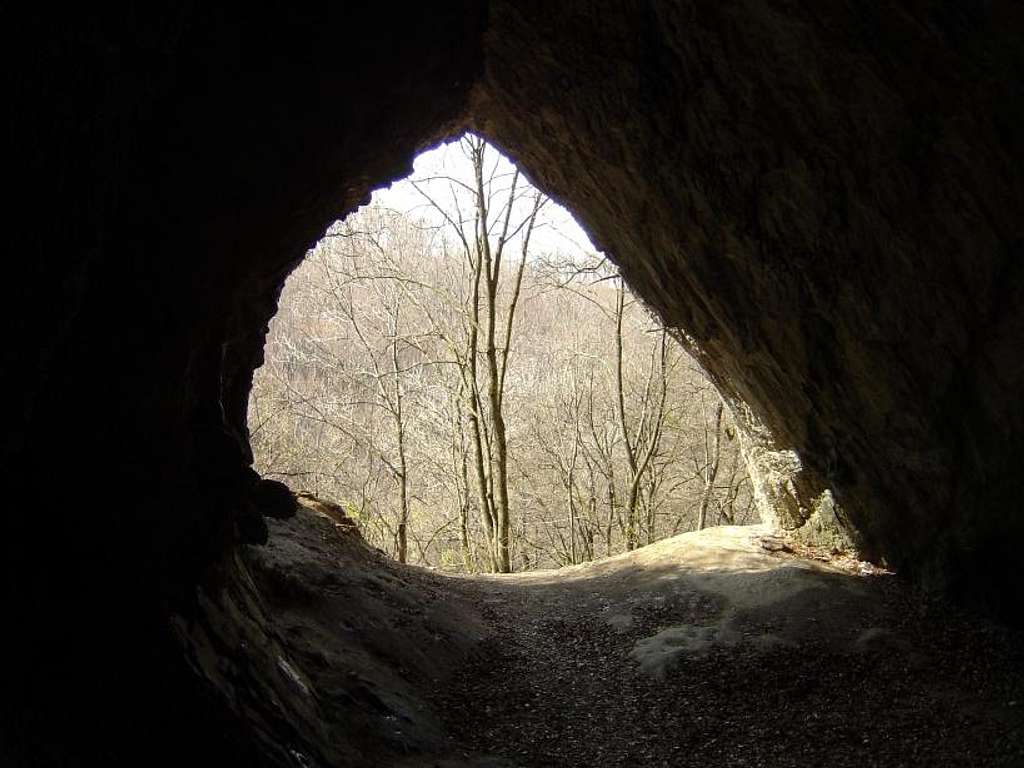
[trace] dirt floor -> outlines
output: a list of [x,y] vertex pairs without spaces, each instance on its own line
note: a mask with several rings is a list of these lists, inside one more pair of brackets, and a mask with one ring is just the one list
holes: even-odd
[[[327,521],[301,518],[273,526],[271,545],[256,556],[255,571],[267,590],[296,675],[330,723],[332,738],[356,740],[348,764],[412,767],[626,766],[1019,766],[1024,762],[1024,644],[1021,636],[924,597],[885,573],[850,559],[793,553],[759,526],[720,528],[678,536],[627,555],[565,569],[504,576],[447,576],[390,562],[350,539],[339,550]],[[315,528],[319,550],[316,568],[309,566],[310,530]],[[316,597],[310,585],[327,578],[332,598]]]

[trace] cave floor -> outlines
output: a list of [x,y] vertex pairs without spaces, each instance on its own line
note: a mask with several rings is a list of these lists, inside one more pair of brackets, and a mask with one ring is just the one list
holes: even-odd
[[[969,766],[1024,765],[1024,644],[1020,634],[987,623],[909,588],[893,576],[846,558],[824,562],[778,548],[762,527],[714,528],[678,536],[625,555],[569,568],[509,575],[448,576],[375,557],[347,557],[344,576],[331,576],[335,604],[305,601],[277,613],[290,655],[328,714],[334,693],[356,681],[361,692],[347,691],[335,738],[361,738],[362,764],[448,768],[534,766]],[[262,567],[309,575],[296,523],[278,524]],[[361,624],[352,617],[357,610],[372,618]]]
[[451,734],[471,752],[504,757],[507,766],[777,766],[1024,765],[1024,709],[1020,641],[994,628],[978,626],[941,604],[925,600],[889,575],[848,560],[837,567],[783,552],[764,551],[775,544],[759,527],[714,529],[680,536],[613,559],[554,571],[458,579],[456,589],[480,607],[492,631],[474,658],[436,700]]

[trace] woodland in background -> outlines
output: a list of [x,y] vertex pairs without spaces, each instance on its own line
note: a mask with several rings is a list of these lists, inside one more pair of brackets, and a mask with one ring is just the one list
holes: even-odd
[[256,373],[248,419],[258,472],[342,505],[370,543],[404,561],[450,569],[500,572],[578,563],[631,549],[680,532],[711,525],[755,522],[756,515],[735,429],[713,386],[683,349],[635,299],[609,263],[598,257],[539,252],[530,244],[548,201],[481,139],[470,135],[460,141],[470,173],[412,181],[430,215],[412,215],[370,205],[335,225],[288,280],[268,336],[264,366]]

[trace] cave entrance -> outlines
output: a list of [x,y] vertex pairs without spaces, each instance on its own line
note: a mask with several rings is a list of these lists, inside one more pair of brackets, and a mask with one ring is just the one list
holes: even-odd
[[732,417],[706,374],[680,344],[680,330],[665,327],[628,288],[616,268],[592,243],[570,213],[537,189],[512,162],[479,136],[469,134],[418,156],[412,176],[376,192],[368,205],[332,225],[287,281],[250,396],[249,427],[256,468],[262,475],[283,481],[307,500],[320,499],[356,522],[367,541],[401,561],[458,571],[515,571],[572,565],[620,553],[681,532],[713,525],[757,522],[753,495]]

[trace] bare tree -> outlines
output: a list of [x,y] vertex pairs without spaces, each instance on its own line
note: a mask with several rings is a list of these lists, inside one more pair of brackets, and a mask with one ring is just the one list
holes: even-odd
[[[720,398],[716,405],[713,420],[713,430],[705,429],[705,455],[706,459],[704,492],[701,499],[697,529],[702,531],[706,526],[708,508],[713,494],[720,461],[723,404]],[[710,436],[713,431],[713,440]]]
[[402,560],[455,569],[500,571],[577,563],[641,546],[667,535],[716,523],[746,522],[752,513],[751,491],[728,416],[706,376],[632,295],[610,263],[598,256],[535,252],[533,234],[544,226],[544,197],[480,138],[468,135],[458,146],[469,172],[422,177],[411,183],[424,204],[417,215],[370,206],[335,226],[288,281],[250,401],[250,428],[259,471],[337,501],[354,517],[368,540]]
[[[471,184],[451,178],[452,202],[451,209],[443,207],[424,187],[417,187],[454,232],[472,272],[472,290],[468,310],[469,317],[464,390],[469,400],[468,413],[480,510],[490,539],[492,569],[498,572],[511,571],[510,544],[511,520],[508,475],[508,442],[504,407],[505,389],[513,331],[531,235],[539,212],[547,199],[534,189],[527,192],[528,204],[524,214],[519,203],[525,198],[518,169],[513,171],[508,186],[503,187],[494,170],[497,166],[488,167],[488,146],[482,138],[470,135],[461,140],[461,146],[472,166],[473,176]],[[507,297],[501,307],[502,270],[507,258],[506,247],[518,238],[519,252]],[[472,192],[472,216],[462,209],[455,185]]]

